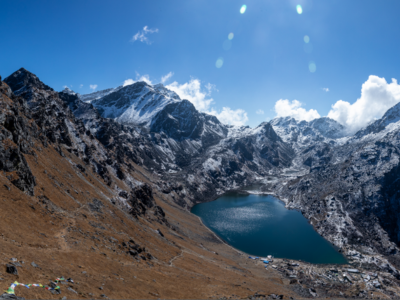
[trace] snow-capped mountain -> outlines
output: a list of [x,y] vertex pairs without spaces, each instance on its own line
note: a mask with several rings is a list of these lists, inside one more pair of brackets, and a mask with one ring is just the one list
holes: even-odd
[[62,92],[67,94],[74,95],[78,95],[79,98],[80,96],[80,94],[75,92],[68,87],[65,87],[63,91]]
[[321,163],[326,163],[330,161],[330,159],[327,155],[331,149],[337,145],[343,144],[347,140],[345,128],[336,121],[326,117],[315,119],[309,122],[304,120],[300,121],[290,117],[282,117],[271,120],[270,122],[276,132],[282,139],[284,141],[290,144],[296,153],[291,166],[292,171],[304,172],[308,172],[309,168],[319,168]]
[[[97,92],[96,99],[89,100],[96,107],[102,116],[102,117],[116,119],[119,123],[140,126],[149,126],[154,116],[164,108],[168,104],[181,101],[181,100],[177,94],[167,89],[161,84],[152,86],[144,82],[135,82],[137,83],[123,87]],[[81,95],[81,101],[88,102],[87,97]],[[102,92],[103,96],[99,96]]]
[[192,103],[187,100],[180,101],[175,101],[166,105],[154,115],[151,121],[150,128],[151,132],[163,132],[168,136],[176,140],[189,139],[197,139],[202,138],[204,141],[208,136],[212,139],[217,139],[224,138],[227,133],[226,127],[214,116],[198,112]]
[[390,131],[396,130],[400,125],[399,123],[400,119],[400,102],[387,111],[382,118],[375,121],[359,131],[354,135],[353,139],[359,139],[368,137],[372,138],[376,137],[380,132],[380,136]]
[[119,87],[102,90],[88,94],[79,95],[79,97],[83,102],[90,103],[95,100],[102,98],[113,92],[117,91],[123,87],[121,86],[119,86]]
[[276,132],[284,141],[289,143],[297,150],[302,150],[302,149],[318,142],[322,142],[332,144],[336,144],[337,140],[346,136],[345,128],[340,124],[334,120],[326,117],[315,119],[309,122],[305,121],[306,120],[299,121],[291,117],[281,117],[271,120],[270,122]]

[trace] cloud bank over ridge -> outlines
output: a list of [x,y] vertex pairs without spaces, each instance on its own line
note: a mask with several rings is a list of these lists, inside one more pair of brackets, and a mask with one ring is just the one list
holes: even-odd
[[377,76],[371,75],[366,82],[362,85],[361,96],[357,101],[352,104],[348,102],[341,100],[332,105],[332,108],[328,114],[329,117],[337,121],[348,128],[350,132],[355,132],[368,124],[374,120],[381,118],[386,111],[400,101],[400,86],[394,78],[390,84],[384,79]]
[[296,100],[291,101],[287,100],[279,99],[275,104],[275,108],[276,116],[279,117],[292,117],[297,120],[303,120],[310,121],[317,118],[321,118],[319,114],[316,110],[312,109],[308,110],[308,111],[301,106],[303,105],[300,101]]
[[240,126],[245,124],[248,120],[247,112],[242,109],[238,109],[234,110],[229,107],[223,107],[221,111],[219,112],[210,106],[214,103],[214,99],[210,97],[213,90],[215,90],[215,86],[211,84],[205,85],[206,92],[201,87],[201,80],[193,78],[190,81],[183,84],[180,84],[175,81],[165,87],[177,93],[181,99],[186,99],[193,103],[193,104],[199,111],[207,113],[215,116],[223,123],[231,125],[236,125]]
[[[181,84],[176,81],[164,86],[168,89],[178,94],[181,99],[185,99],[193,103],[197,110],[209,114],[216,116],[222,123],[241,126],[246,124],[248,120],[247,112],[242,109],[238,109],[234,110],[229,107],[223,107],[222,110],[218,111],[211,105],[215,103],[213,98],[211,98],[211,94],[213,91],[217,91],[215,85],[209,83],[202,86],[200,79],[192,78],[188,82]],[[141,75],[136,72],[136,79],[128,79],[123,82],[122,86],[127,86],[139,81],[143,81],[152,86],[153,83],[149,75]],[[175,73],[170,72],[161,78],[161,83],[164,83],[170,79]]]
[[[346,127],[350,133],[354,133],[367,125],[371,122],[382,117],[387,110],[396,104],[400,102],[400,86],[396,79],[392,79],[391,83],[388,83],[385,78],[381,78],[374,75],[370,75],[367,81],[363,83],[361,90],[361,96],[352,104],[346,101],[340,100],[333,104],[327,116],[328,117],[335,120]],[[319,113],[313,109],[307,110],[301,106],[304,105],[296,99],[292,101],[280,99],[275,103],[275,112],[277,117],[285,117],[289,116],[299,120],[304,120],[309,121],[320,117]]]

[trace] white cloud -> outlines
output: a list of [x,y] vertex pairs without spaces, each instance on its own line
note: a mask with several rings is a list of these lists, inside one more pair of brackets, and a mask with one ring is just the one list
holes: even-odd
[[323,91],[328,92],[329,92],[329,88],[322,88]]
[[90,89],[94,90],[93,91],[99,86],[95,84],[94,85],[90,85]]
[[247,113],[243,109],[239,109],[233,110],[228,107],[223,107],[222,111],[218,112],[210,106],[214,103],[214,99],[210,97],[213,90],[217,90],[216,89],[215,85],[209,83],[204,86],[206,91],[202,90],[200,80],[192,78],[188,83],[180,84],[176,81],[166,86],[166,88],[173,91],[177,93],[181,99],[186,99],[193,103],[193,104],[199,111],[207,113],[215,116],[223,123],[233,125],[244,125],[248,120]]
[[150,80],[149,75],[144,75],[140,77],[137,81],[143,81],[150,85],[152,85],[152,81]]
[[136,82],[136,81],[132,79],[128,79],[123,82],[123,87],[128,86],[126,85],[130,85]]
[[206,112],[209,114],[213,115],[217,117],[219,121],[225,124],[234,125],[240,126],[245,125],[248,120],[247,112],[245,110],[241,109],[232,110],[231,108],[227,107],[223,107],[222,111],[218,113],[217,111],[213,110]]
[[136,80],[130,79],[125,80],[122,85],[123,85],[124,88],[125,86],[133,84],[140,81],[143,81],[150,85],[152,85],[152,82],[147,74],[145,75],[140,76],[140,74],[138,73],[136,73]]
[[163,83],[163,84],[171,78],[174,74],[173,72],[170,72],[164,76],[161,77],[161,83]]
[[256,114],[262,115],[263,113],[264,115],[264,111],[262,109],[258,109],[256,112]]
[[375,119],[381,118],[386,111],[400,101],[400,86],[394,78],[390,84],[385,79],[377,76],[371,75],[366,82],[362,85],[361,96],[357,101],[352,104],[342,100],[336,102],[328,114],[329,117],[337,121],[348,128],[349,132],[355,132],[368,124]]
[[153,43],[148,39],[147,35],[150,34],[159,32],[157,28],[153,29],[149,29],[148,26],[144,26],[143,30],[139,31],[132,37],[132,41],[134,42],[137,41],[144,42],[148,44],[149,44]]
[[[196,108],[198,110],[215,116],[223,123],[234,125],[244,125],[248,120],[247,112],[242,109],[234,110],[228,107],[223,107],[220,113],[210,106],[215,102],[211,96],[212,91],[218,91],[215,85],[209,83],[202,86],[201,81],[197,79],[193,78],[188,82],[181,84],[175,81],[170,84],[165,86],[168,89],[175,92],[181,99],[185,99],[191,102]],[[131,85],[139,81],[144,81],[150,85],[152,85],[149,75],[141,75],[136,72],[136,79],[128,79],[123,82],[123,86]],[[175,74],[170,72],[161,78],[161,82],[164,83]]]
[[205,88],[206,88],[208,92],[207,91],[207,96],[211,95],[212,91],[217,91],[218,93],[218,88],[217,90],[216,85],[209,83],[208,82],[205,86]]
[[201,111],[205,111],[209,110],[211,104],[214,100],[212,98],[208,98],[211,92],[204,93],[206,92],[201,91],[201,84],[200,80],[192,78],[189,82],[183,84],[179,84],[179,83],[175,81],[172,83],[166,86],[166,88],[175,92],[179,95],[181,99],[186,99],[193,103],[196,108]]
[[64,89],[69,87],[66,85],[62,86],[64,87]]
[[279,99],[275,104],[275,110],[277,117],[288,117],[288,116],[292,117],[297,120],[303,120],[310,121],[317,118],[321,118],[320,117],[319,113],[315,110],[313,109],[307,110],[301,107],[302,103],[297,100],[294,100],[291,102],[288,100]]

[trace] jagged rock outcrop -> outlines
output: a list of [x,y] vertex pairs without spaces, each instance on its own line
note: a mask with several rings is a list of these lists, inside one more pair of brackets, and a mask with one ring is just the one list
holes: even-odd
[[146,215],[146,212],[151,211],[153,215],[157,218],[158,221],[163,223],[168,224],[168,223],[165,217],[165,214],[161,207],[157,205],[155,201],[153,196],[153,192],[152,188],[148,184],[144,184],[133,189],[130,194],[127,198],[127,202],[130,204],[131,208],[129,213],[137,218],[137,217]]
[[29,119],[30,115],[26,102],[22,99],[14,96],[9,86],[0,80],[0,168],[13,185],[30,195],[34,195],[34,187],[36,183],[35,179],[25,158],[25,155],[34,155],[32,136],[38,136],[38,130],[35,124],[30,123]]

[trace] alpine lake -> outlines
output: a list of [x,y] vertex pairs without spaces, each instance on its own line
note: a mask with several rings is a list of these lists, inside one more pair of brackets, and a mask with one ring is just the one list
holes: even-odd
[[257,193],[258,185],[245,188],[250,194],[236,192],[229,192],[214,201],[195,205],[191,212],[201,218],[202,222],[223,240],[235,248],[250,255],[264,257],[271,255],[277,258],[284,258],[303,261],[318,264],[346,264],[347,260],[333,245],[318,234],[304,216],[299,211],[286,209],[283,203],[271,195]]

